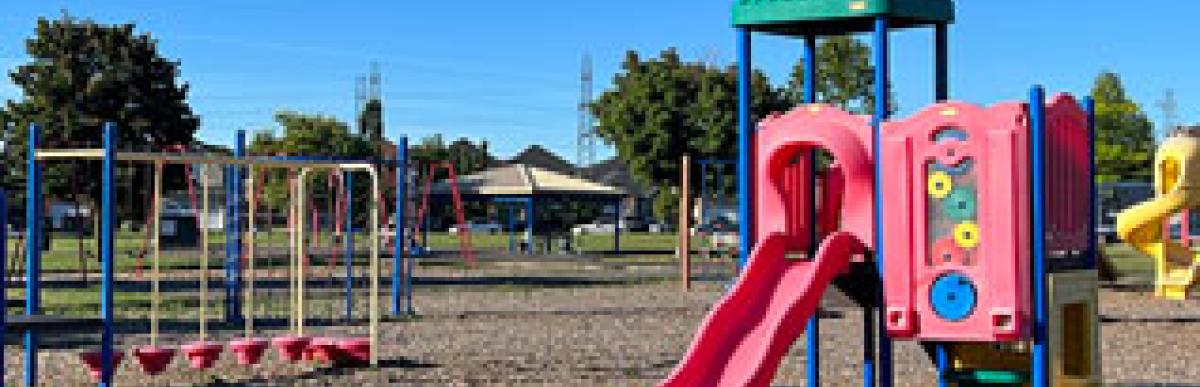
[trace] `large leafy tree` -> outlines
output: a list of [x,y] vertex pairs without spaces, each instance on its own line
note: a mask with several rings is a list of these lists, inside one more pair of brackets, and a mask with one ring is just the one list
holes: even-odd
[[[186,101],[188,85],[177,82],[179,64],[159,56],[154,38],[134,32],[134,25],[101,25],[89,20],[78,20],[65,15],[57,20],[39,19],[33,37],[26,40],[25,47],[32,60],[9,73],[10,79],[22,90],[21,99],[7,102],[0,117],[4,127],[3,184],[9,187],[25,187],[28,129],[33,123],[41,126],[42,148],[100,147],[103,122],[117,124],[123,149],[161,149],[166,145],[191,143],[198,123]],[[39,181],[48,199],[69,201],[94,209],[92,225],[97,226],[101,180],[88,177],[98,175],[99,162],[91,160],[44,163],[44,178]],[[149,207],[141,204],[148,202],[150,169],[124,166],[119,172],[118,197],[129,199],[118,201],[117,215],[126,220],[142,219]],[[23,220],[26,198],[23,190],[13,190],[7,210],[12,218]],[[168,189],[180,186],[183,180],[182,170],[168,170],[166,185]],[[81,232],[77,243],[80,270],[86,280],[86,251]]]
[[[412,199],[420,203],[422,191],[429,180],[430,165],[447,162],[453,165],[456,174],[460,176],[475,173],[496,165],[499,161],[490,153],[488,141],[474,142],[466,138],[459,138],[447,144],[439,133],[423,138],[409,150],[410,167],[415,169],[418,196]],[[448,201],[437,201],[429,205],[436,207],[430,209],[427,215],[433,225],[440,227],[454,223],[454,210]],[[477,219],[484,217],[495,219],[497,214],[488,210],[487,206],[467,201],[464,211],[469,219]],[[436,168],[431,181],[440,181],[449,177],[448,172],[445,168]]]
[[[853,113],[862,114],[870,114],[874,112],[876,100],[874,75],[875,67],[871,61],[871,49],[863,42],[855,38],[847,36],[836,36],[821,39],[817,47],[817,76],[816,83],[817,101],[834,105]],[[804,102],[805,63],[802,59],[794,67],[787,88],[787,95],[794,104]],[[892,112],[897,108],[894,99],[889,99],[889,107]],[[894,98],[894,93],[888,97]]]
[[[7,102],[4,117],[6,128],[4,142],[6,146],[4,183],[10,187],[24,186],[27,130],[31,124],[40,124],[43,148],[96,147],[102,145],[102,124],[112,122],[118,127],[120,145],[123,150],[160,150],[169,145],[192,143],[199,122],[187,102],[188,85],[179,80],[179,63],[159,54],[157,41],[149,34],[138,32],[132,24],[108,25],[64,15],[57,19],[39,19],[32,37],[26,40],[25,47],[31,61],[9,72],[10,79],[22,90],[21,99]],[[47,198],[95,205],[100,192],[100,180],[86,177],[98,175],[99,163],[94,161],[45,163],[43,188]],[[124,183],[117,187],[121,198],[118,213],[122,219],[141,219],[148,207],[144,205],[124,205],[148,202],[148,168],[124,168],[117,172]],[[10,213],[19,216],[24,205],[23,193],[17,193],[16,200],[10,201]],[[183,179],[182,173],[174,172],[166,182],[167,189],[181,187]]]
[[[441,134],[435,134],[422,139],[409,150],[410,163],[414,168],[418,168],[418,174],[423,179],[431,163],[450,162],[454,167],[456,174],[463,175],[474,173],[483,170],[496,164],[497,160],[490,152],[488,141],[474,142],[466,138],[459,138],[447,144]],[[438,169],[434,179],[442,179],[447,177],[446,169]]]
[[1096,128],[1097,180],[1101,182],[1130,181],[1138,181],[1149,182],[1153,175],[1153,161],[1155,145],[1153,135],[1153,125],[1139,106],[1127,96],[1119,76],[1115,73],[1106,71],[1101,73],[1096,79],[1091,94],[1095,102]]
[[383,121],[383,110],[382,101],[376,98],[373,98],[366,102],[358,116],[358,126],[361,134],[374,141],[381,141],[384,130]]
[[[620,72],[613,81],[613,88],[603,93],[591,106],[598,123],[597,132],[606,141],[615,146],[618,157],[626,163],[637,180],[648,186],[657,187],[660,193],[672,192],[679,180],[681,156],[688,154],[695,158],[734,159],[737,155],[737,68],[732,66],[722,68],[682,60],[675,49],[666,49],[657,58],[643,59],[635,51],[627,53]],[[781,91],[772,86],[763,72],[754,71],[751,91],[754,117],[762,117],[771,112],[786,110],[790,104]],[[666,218],[675,212],[676,200],[669,195],[659,194],[655,206],[656,215]]]
[[[280,136],[271,130],[255,132],[249,145],[249,153],[259,155],[286,156],[313,156],[364,159],[373,159],[379,157],[379,147],[374,146],[373,142],[363,136],[352,133],[347,124],[331,117],[286,111],[275,114],[276,124],[283,129]],[[291,198],[287,184],[288,172],[279,168],[255,172],[265,180],[262,190],[264,203],[280,213]],[[330,195],[328,175],[319,171],[315,173],[309,172],[306,185],[308,198],[315,201],[316,211],[327,211]],[[354,192],[352,204],[356,210],[356,222],[365,220],[371,182],[364,176],[355,176],[353,188]],[[380,175],[380,189],[385,198],[390,196],[390,185]],[[388,208],[389,201],[383,199],[381,206]]]

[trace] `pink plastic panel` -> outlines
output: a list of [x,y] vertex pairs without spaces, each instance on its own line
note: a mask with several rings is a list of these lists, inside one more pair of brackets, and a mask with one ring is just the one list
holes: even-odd
[[[893,337],[964,341],[1011,341],[1025,336],[1029,310],[1029,258],[1028,131],[1024,104],[1003,104],[987,109],[968,104],[951,102],[934,105],[907,119],[885,124],[882,136],[883,178],[884,266],[885,305],[889,332]],[[933,284],[941,278],[950,276],[969,278],[974,300],[961,316],[950,318],[935,310]]]
[[[831,199],[822,201],[823,205],[837,210],[840,220],[839,228],[853,234],[868,245],[872,244],[873,163],[870,150],[871,132],[867,121],[862,117],[851,115],[831,105],[801,105],[785,114],[770,117],[762,121],[755,136],[754,207],[756,241],[773,233],[782,234],[789,251],[796,251],[807,245],[812,233],[807,208],[813,189],[807,186],[807,167],[812,150],[821,149],[832,155],[837,167],[829,169],[840,175],[827,179],[831,188],[822,190],[822,195]],[[823,216],[825,223],[834,223],[831,219]],[[818,213],[831,212],[821,208]],[[835,193],[831,189],[844,188]]]
[[1058,94],[1051,100],[1046,109],[1046,169],[1046,243],[1048,251],[1065,250],[1083,251],[1087,246],[1089,211],[1087,198],[1090,193],[1090,164],[1088,158],[1088,144],[1090,137],[1088,132],[1086,115],[1074,98],[1065,94]]

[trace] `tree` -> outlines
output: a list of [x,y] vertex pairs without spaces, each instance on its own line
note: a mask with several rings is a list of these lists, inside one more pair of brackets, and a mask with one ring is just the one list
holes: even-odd
[[[460,138],[447,145],[440,134],[435,134],[424,138],[416,145],[411,148],[409,152],[411,166],[418,169],[419,176],[423,179],[430,163],[436,163],[448,161],[454,165],[455,171],[460,176],[477,172],[483,170],[496,164],[497,160],[490,152],[488,141],[473,142],[466,138]],[[446,178],[448,173],[443,169],[439,169],[434,178],[438,180]]]
[[[275,114],[276,123],[283,129],[282,136],[276,136],[273,130],[265,130],[254,133],[248,149],[251,154],[285,156],[312,156],[360,159],[374,159],[379,157],[379,149],[368,139],[351,132],[347,124],[330,117],[286,111]],[[266,177],[263,195],[264,204],[277,209],[283,209],[291,198],[288,185],[288,171],[280,169],[269,169],[262,175]],[[352,205],[356,210],[355,222],[365,221],[371,182],[360,174],[354,180]],[[306,196],[326,204],[330,193],[327,182],[327,175],[309,172],[306,190]],[[384,198],[390,196],[391,186],[382,180],[381,173],[380,190]],[[385,208],[390,204],[386,199],[379,204]],[[315,210],[325,210],[323,206]]]
[[[821,40],[817,48],[817,78],[816,83],[817,101],[838,106],[846,111],[858,114],[874,114],[876,96],[875,98],[874,66],[871,61],[871,49],[861,41],[849,36],[833,36]],[[787,94],[791,102],[798,104],[804,102],[805,63],[802,59],[794,67],[787,88]],[[889,92],[889,111],[897,111],[897,105],[894,100],[894,93]]]
[[[33,60],[10,73],[10,78],[22,90],[23,100],[8,102],[8,122],[12,125],[5,139],[11,161],[25,159],[27,128],[34,123],[41,125],[42,145],[47,148],[98,147],[102,141],[102,125],[107,122],[117,124],[121,149],[161,149],[168,145],[192,143],[199,122],[186,101],[189,85],[178,81],[179,64],[164,58],[157,52],[157,41],[148,34],[136,33],[132,24],[106,25],[65,16],[57,20],[39,19],[34,37],[26,41],[27,52]],[[99,195],[100,180],[73,178],[79,176],[97,176],[99,162],[66,162],[48,164],[44,173],[45,191],[50,198],[91,201]],[[19,171],[13,178],[18,186],[24,183],[24,167],[9,163],[10,168]],[[123,210],[122,217],[139,216],[145,206],[134,206]],[[182,178],[168,182],[168,188],[181,186]],[[139,174],[134,178],[143,182],[146,177]],[[122,194],[141,195],[135,191]]]
[[1096,128],[1097,182],[1136,181],[1149,182],[1153,175],[1153,161],[1155,145],[1152,124],[1140,107],[1127,96],[1120,79],[1116,73],[1105,71],[1096,78],[1091,94],[1095,102]]
[[[737,94],[737,68],[732,66],[723,68],[713,67],[700,62],[683,62],[675,49],[667,49],[656,58],[644,60],[635,52],[628,52],[620,73],[613,80],[613,88],[603,93],[590,107],[598,122],[597,134],[615,147],[619,158],[626,163],[634,177],[641,183],[657,188],[660,193],[668,193],[678,184],[681,156],[689,153],[693,158],[732,159],[737,157]],[[791,105],[782,91],[772,86],[764,73],[754,71],[751,91],[754,117],[764,117],[768,112],[784,111]],[[661,194],[655,205],[656,216],[670,219],[678,200]]]
[[[24,186],[28,128],[32,124],[40,124],[43,148],[98,147],[102,144],[102,125],[113,122],[117,126],[122,150],[162,150],[165,146],[192,143],[199,124],[186,100],[189,88],[187,84],[179,81],[179,63],[162,57],[157,48],[157,41],[148,34],[136,32],[134,24],[106,25],[85,19],[79,20],[65,14],[57,20],[39,19],[33,37],[26,40],[25,48],[32,60],[9,73],[11,80],[23,91],[21,100],[7,102],[4,117],[6,129],[3,140],[6,146],[4,160],[8,173],[4,175],[4,184],[10,187]],[[42,184],[47,199],[71,201],[88,204],[94,217],[100,213],[96,199],[100,196],[101,180],[87,177],[99,175],[100,162],[95,161],[65,161],[45,164]],[[121,219],[142,219],[148,206],[138,204],[148,202],[149,169],[124,166],[117,173],[123,183],[118,185],[118,197],[130,199],[119,201],[117,212]],[[168,189],[183,187],[183,173],[171,172],[163,184]],[[18,214],[25,205],[23,193],[10,202],[9,213]]]
[[[497,159],[490,153],[488,141],[473,142],[466,138],[460,138],[447,145],[440,133],[423,138],[409,150],[410,168],[415,168],[418,196],[424,188],[431,163],[451,162],[458,177],[471,174],[484,170],[497,164]],[[445,207],[430,210],[427,215],[431,223],[438,226],[454,223],[454,211],[448,203],[431,203]],[[482,216],[491,216],[484,206],[469,202],[464,204],[467,217],[472,219]],[[448,171],[444,168],[437,168],[432,181],[440,181],[449,177]],[[422,200],[420,195],[413,200]]]
[[382,103],[378,98],[373,98],[366,102],[358,116],[359,133],[364,136],[373,141],[381,141],[384,132],[383,121],[383,108]]

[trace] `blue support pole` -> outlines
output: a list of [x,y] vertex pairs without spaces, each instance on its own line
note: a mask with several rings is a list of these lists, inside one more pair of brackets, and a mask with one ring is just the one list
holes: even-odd
[[937,383],[938,387],[949,387],[949,383],[947,379],[947,372],[949,368],[949,355],[945,343],[935,343],[935,352],[937,375]]
[[889,96],[890,72],[889,49],[889,20],[885,17],[877,17],[875,21],[875,89],[876,101],[873,130],[873,147],[876,151],[875,164],[875,211],[874,215],[875,235],[875,257],[880,277],[879,289],[876,294],[877,311],[881,316],[877,319],[878,341],[877,357],[878,367],[878,379],[880,387],[891,387],[893,380],[891,342],[886,333],[886,319],[883,315],[883,289],[882,276],[885,271],[883,249],[883,235],[884,231],[881,216],[884,201],[881,187],[882,165],[879,155],[881,130],[883,123],[890,115]]
[[1087,118],[1087,128],[1089,136],[1088,156],[1089,162],[1089,218],[1087,256],[1086,268],[1095,270],[1098,265],[1098,255],[1099,251],[1097,230],[1098,222],[1098,189],[1095,178],[1097,172],[1096,163],[1095,145],[1096,141],[1095,122],[1095,107],[1094,100],[1090,97],[1083,98],[1083,105]]
[[526,199],[526,229],[527,243],[526,250],[527,254],[534,254],[534,228],[535,224],[534,211],[534,198],[531,196]]
[[935,100],[940,102],[949,99],[949,48],[948,25],[943,23],[935,24],[935,61]]
[[751,117],[752,111],[751,87],[752,77],[752,32],[747,28],[739,28],[737,42],[738,62],[738,93],[739,97],[738,112],[738,185],[739,203],[738,207],[739,215],[739,247],[738,268],[739,274],[748,262],[754,238],[752,206],[753,185],[753,149],[752,145],[755,127]]
[[[807,321],[806,334],[807,343],[806,348],[806,378],[809,386],[820,386],[820,340],[819,307]],[[804,72],[804,102],[811,104],[817,102],[816,93],[816,76],[817,72],[816,51],[817,37],[810,35],[804,37],[804,59],[805,63]],[[817,169],[816,161],[819,151],[811,150],[809,157],[811,161],[808,177],[808,185],[814,194],[810,196],[810,205],[809,222],[811,230],[810,243],[808,253],[810,258],[814,257],[817,249],[818,234],[817,225],[817,201],[816,197]]]
[[[241,166],[229,166],[229,177],[227,197],[227,203],[226,254],[225,270],[226,304],[225,316],[228,323],[241,323],[243,317],[241,307],[241,285],[242,230],[240,205],[242,198],[242,179]],[[245,130],[238,130],[236,134],[234,154],[234,158],[240,158],[244,156],[245,146]]]
[[[936,102],[946,101],[950,98],[949,89],[949,65],[948,24],[938,23],[935,27],[935,56],[934,60],[935,66],[935,98]],[[938,387],[945,387],[949,384],[946,377],[949,370],[948,351],[947,344],[935,342],[934,346],[937,360],[936,365]]]
[[[396,144],[396,209],[392,217],[396,226],[395,251],[392,251],[391,278],[391,316],[397,316],[401,314],[401,297],[403,292],[404,299],[408,299],[408,281],[409,277],[408,262],[408,257],[404,256],[404,205],[408,191],[408,182],[406,178],[408,174],[408,136],[400,136],[400,144]],[[404,312],[409,310],[405,307]]]
[[[707,202],[709,195],[709,189],[707,184],[708,168],[708,160],[699,160],[700,172],[700,183],[701,187],[700,192],[701,204],[699,218],[696,222],[698,225],[702,225],[706,222],[708,209],[715,203],[709,203]],[[692,209],[680,209],[684,211],[689,211]]]
[[1042,86],[1034,86],[1030,92],[1030,152],[1032,175],[1031,193],[1032,221],[1032,265],[1034,308],[1032,361],[1031,368],[1032,379],[1031,383],[1033,387],[1049,387],[1049,380],[1047,331],[1046,278],[1046,261],[1044,245],[1045,239],[1044,198],[1044,141],[1045,119],[1044,113],[1045,95]]
[[509,204],[503,204],[507,217],[508,241],[508,249],[509,253],[516,253],[515,227],[515,215],[513,206]]
[[[40,125],[31,124],[28,131],[28,142],[26,188],[26,286],[25,293],[26,301],[25,314],[31,316],[40,314],[40,274],[42,247],[42,212],[43,208],[42,187],[42,172],[35,156],[40,145]],[[25,371],[24,380],[26,386],[36,386],[38,378],[38,336],[36,330],[30,329],[25,331],[24,340]]]
[[[7,192],[0,186],[0,240],[5,241],[5,246],[0,249],[0,279],[8,279],[5,269],[7,266],[7,243],[8,239],[7,204]],[[5,306],[5,312],[0,314],[0,338],[5,337],[6,311]],[[0,303],[7,306],[6,291],[6,287],[0,290]],[[4,370],[4,349],[0,346],[0,370]],[[0,377],[0,387],[4,387],[4,382],[2,377]]]
[[107,122],[104,127],[104,154],[102,176],[101,263],[102,269],[101,310],[103,325],[101,344],[101,378],[99,386],[107,387],[112,386],[114,346],[115,321],[114,316],[114,235],[113,228],[116,224],[115,176],[117,145],[118,138],[115,125]]
[[354,248],[353,211],[353,173],[348,172],[344,172],[345,195],[347,199],[345,217],[345,228],[344,285],[344,318],[348,321],[352,319],[353,305],[353,272],[352,267]]

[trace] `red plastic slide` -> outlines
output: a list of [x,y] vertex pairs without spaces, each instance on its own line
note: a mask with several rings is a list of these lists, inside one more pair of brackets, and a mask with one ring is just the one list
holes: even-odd
[[785,257],[787,242],[783,234],[772,234],[760,241],[752,252],[747,267],[730,293],[724,297],[707,317],[685,357],[661,387],[702,387],[706,386],[735,387],[769,386],[783,357],[791,345],[804,330],[806,320],[815,313],[824,291],[837,275],[844,272],[852,255],[863,252],[864,244],[851,233],[837,231],[823,239],[814,261],[792,260]]

